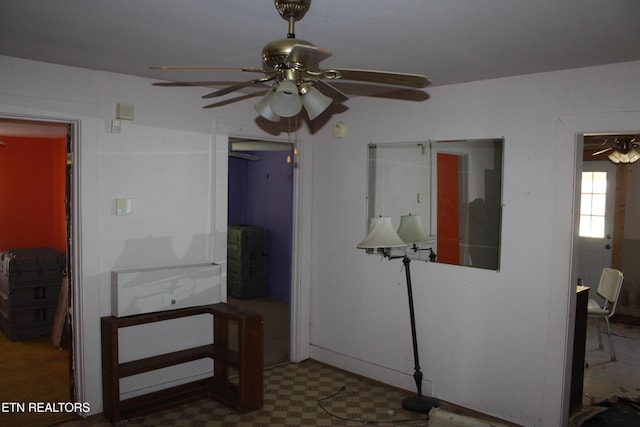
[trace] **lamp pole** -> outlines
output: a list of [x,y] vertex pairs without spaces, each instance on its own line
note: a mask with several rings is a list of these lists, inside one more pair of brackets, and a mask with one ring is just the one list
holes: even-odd
[[439,405],[436,399],[428,397],[422,395],[422,381],[423,375],[420,368],[416,330],[415,317],[412,289],[410,266],[411,259],[406,254],[403,258],[403,262],[405,270],[409,307],[411,326],[414,361],[414,372],[413,376],[416,384],[417,391],[417,395],[408,397],[402,400],[402,407],[407,410],[413,412],[428,413],[432,407],[438,407]]
[[[417,387],[417,394],[406,398],[402,400],[402,407],[410,412],[428,413],[432,407],[439,407],[438,399],[422,396],[422,373],[420,369],[412,289],[410,269],[411,258],[404,251],[404,256],[392,256],[392,248],[407,247],[407,242],[414,242],[424,241],[429,237],[420,231],[422,227],[419,216],[409,215],[402,217],[400,229],[404,230],[402,239],[393,227],[390,217],[372,218],[368,234],[363,241],[356,246],[361,249],[374,249],[390,260],[402,258],[405,270],[409,304],[414,361],[414,372],[413,376]],[[429,259],[435,262],[436,254],[429,248],[430,252]],[[414,243],[412,248],[416,252],[422,250]]]

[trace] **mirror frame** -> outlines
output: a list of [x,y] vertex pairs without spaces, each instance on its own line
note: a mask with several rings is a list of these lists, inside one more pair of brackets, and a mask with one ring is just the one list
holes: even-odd
[[[501,241],[504,149],[504,138],[487,138],[458,140],[368,143],[367,227],[372,217],[389,216],[396,230],[403,215],[421,215],[426,234],[434,237],[391,251],[393,256],[407,256],[412,259],[494,270],[499,270]],[[442,221],[443,211],[452,212],[447,217],[455,221]],[[446,224],[455,231],[447,233]],[[453,198],[445,196],[455,194]]]

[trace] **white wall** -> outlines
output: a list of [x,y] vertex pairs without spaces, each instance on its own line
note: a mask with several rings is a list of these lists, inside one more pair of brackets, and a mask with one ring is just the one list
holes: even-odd
[[425,376],[424,390],[444,400],[529,426],[558,426],[563,416],[561,404],[568,394],[565,362],[567,331],[572,329],[569,304],[575,304],[572,269],[574,187],[578,132],[640,129],[640,62],[525,76],[427,89],[432,98],[423,103],[350,99],[349,110],[334,119],[346,122],[350,133],[343,139],[332,138],[329,125],[317,133],[314,148],[311,313],[311,357],[413,390],[410,330],[404,276],[399,260],[388,261],[355,248],[366,232],[367,143],[374,142],[505,137],[501,270],[497,272],[432,263],[411,263],[422,370]]
[[[111,315],[111,293],[110,272],[114,270],[211,262],[223,264],[223,287],[226,261],[227,193],[227,139],[216,132],[266,136],[254,122],[235,122],[232,109],[224,119],[216,118],[220,111],[201,109],[202,89],[170,90],[152,87],[152,80],[35,62],[0,55],[0,115],[71,120],[79,122],[78,175],[81,223],[78,228],[81,253],[75,291],[75,363],[79,401],[91,403],[91,413],[102,412],[100,317]],[[209,316],[204,315],[124,332],[121,341],[121,361],[211,342],[212,326]],[[211,370],[211,363],[194,362],[187,366],[167,369],[163,373],[129,378],[121,384],[125,397],[174,381],[182,382]],[[110,124],[115,115],[116,102],[134,104],[134,121],[123,121],[121,134],[111,134]],[[132,214],[127,216],[115,216],[115,198],[132,198]],[[249,115],[244,105],[238,114],[243,118]]]
[[[350,110],[333,117],[311,137],[302,126],[300,199],[311,224],[301,223],[298,247],[311,244],[310,253],[303,250],[299,268],[302,290],[291,299],[305,305],[311,294],[311,357],[412,390],[412,356],[403,272],[400,263],[365,254],[354,247],[366,233],[367,143],[373,142],[505,137],[502,255],[499,272],[436,264],[412,263],[422,370],[425,375],[425,391],[452,402],[530,426],[556,426],[562,418],[567,331],[573,327],[568,314],[574,295],[572,269],[574,186],[577,132],[640,131],[640,62],[430,88],[431,99],[423,103],[353,98],[346,103]],[[268,137],[256,123],[250,100],[219,111],[202,110],[199,88],[161,89],[152,87],[149,80],[0,57],[0,113],[76,119],[81,123],[82,256],[79,347],[81,400],[91,402],[92,412],[101,412],[99,317],[109,314],[109,273],[112,269],[180,262],[224,261],[226,242],[226,134]],[[121,136],[108,133],[116,102],[135,104],[135,120],[125,124]],[[114,217],[112,204],[115,197],[132,197],[134,213],[128,217]],[[179,334],[187,341],[198,341],[208,332],[193,324],[197,334],[167,333],[160,338],[172,344]],[[332,138],[330,128],[339,119],[350,127],[345,139]]]

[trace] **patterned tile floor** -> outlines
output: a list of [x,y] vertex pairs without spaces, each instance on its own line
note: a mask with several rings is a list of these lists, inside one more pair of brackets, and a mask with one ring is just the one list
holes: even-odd
[[[286,363],[267,369],[264,378],[264,408],[245,415],[237,414],[214,401],[206,399],[145,417],[136,418],[117,424],[123,427],[181,426],[188,427],[264,427],[279,426],[288,427],[311,426],[349,426],[362,425],[367,421],[377,421],[377,425],[427,426],[426,416],[417,415],[403,410],[399,403],[408,393],[325,365],[311,359],[300,364]],[[640,395],[640,327],[613,323],[612,327],[617,358],[616,362],[609,361],[610,356],[607,336],[603,335],[604,350],[598,349],[594,323],[590,318],[587,335],[586,356],[589,367],[585,370],[583,403],[587,405],[603,400],[613,395]],[[57,427],[107,427],[112,425],[100,416],[61,424]],[[331,416],[321,408],[317,401],[326,398],[322,403]],[[445,409],[456,413],[455,408],[440,404]]]
[[[401,408],[401,399],[407,396],[406,392],[333,368],[312,360],[299,363],[286,363],[265,370],[264,383],[264,407],[260,410],[247,414],[238,414],[212,400],[206,399],[148,416],[136,418],[117,424],[128,427],[181,426],[188,427],[265,427],[278,426],[289,427],[312,426],[335,426],[364,425],[363,421],[377,421],[377,425],[389,425],[400,422],[406,426],[426,426],[426,415],[407,412]],[[58,427],[105,427],[111,425],[101,417],[91,417],[90,419],[67,422]],[[321,402],[322,408],[317,402],[322,399],[326,399]]]

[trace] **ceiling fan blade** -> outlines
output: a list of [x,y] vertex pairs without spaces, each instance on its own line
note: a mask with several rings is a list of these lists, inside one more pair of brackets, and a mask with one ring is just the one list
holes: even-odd
[[302,45],[296,44],[291,49],[284,61],[285,64],[300,64],[309,69],[316,70],[319,68],[319,63],[323,60],[333,55],[331,52],[325,49],[314,46]]
[[159,82],[153,83],[153,86],[166,87],[184,87],[195,86],[206,87],[218,85],[222,84],[221,82],[211,81],[196,81],[192,82]]
[[201,97],[205,99],[221,96],[241,89],[252,85],[269,81],[275,79],[277,76],[277,74],[267,76],[235,84],[219,90],[210,93]]
[[335,80],[330,82],[332,86],[346,94],[351,98],[355,96],[360,97],[369,97],[400,100],[418,102],[422,102],[430,99],[430,95],[422,89],[418,89],[394,86],[390,85],[369,84],[364,82],[338,81]]
[[248,94],[235,97],[230,99],[226,99],[220,100],[214,103],[203,106],[202,108],[208,109],[213,108],[219,107],[227,105],[243,100],[249,99],[260,96],[262,96],[265,94],[262,92],[258,92],[256,93]]
[[329,79],[334,79],[360,81],[417,88],[423,88],[428,86],[431,82],[426,76],[415,74],[402,73],[368,70],[346,69],[328,69],[321,72],[323,77]]
[[321,80],[315,80],[315,87],[323,94],[331,98],[334,103],[342,103],[348,100],[349,98],[347,95],[333,86]]
[[593,153],[592,152],[592,156],[596,156],[600,154],[604,153],[613,149],[615,147],[608,147],[610,148],[606,148]]
[[149,69],[164,70],[210,70],[233,71],[251,72],[262,73],[266,72],[263,69],[247,67],[227,67],[205,66],[150,66]]

